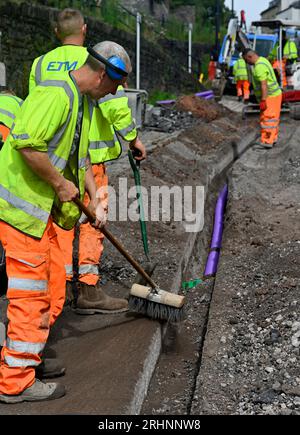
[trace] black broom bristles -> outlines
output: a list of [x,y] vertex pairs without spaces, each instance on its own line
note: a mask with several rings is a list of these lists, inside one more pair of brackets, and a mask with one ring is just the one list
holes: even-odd
[[131,295],[129,297],[128,305],[130,310],[136,312],[149,317],[155,320],[164,320],[172,322],[181,322],[184,318],[184,310],[183,306],[179,308],[163,304],[146,299]]

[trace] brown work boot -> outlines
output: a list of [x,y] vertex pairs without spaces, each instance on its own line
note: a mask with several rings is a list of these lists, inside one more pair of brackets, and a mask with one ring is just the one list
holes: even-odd
[[95,286],[86,284],[86,283],[79,282],[78,287],[78,297],[75,312],[79,314],[93,314],[97,313],[108,314],[120,313],[123,312],[128,311],[128,301],[125,299],[109,297],[101,288],[99,284]]
[[58,359],[54,358],[42,358],[42,361],[40,365],[36,367],[36,378],[40,379],[49,378],[55,378],[64,375],[66,370],[63,364]]

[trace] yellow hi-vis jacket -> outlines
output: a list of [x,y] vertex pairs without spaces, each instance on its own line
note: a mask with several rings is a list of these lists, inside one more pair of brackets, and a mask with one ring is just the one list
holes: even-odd
[[[128,106],[128,99],[122,86],[119,87],[116,95],[108,95],[98,101],[99,108],[95,108],[93,115],[90,136],[90,147],[91,163],[96,164],[116,159],[120,156],[122,149],[121,145],[118,139],[117,134],[127,141],[133,140],[137,135],[136,127],[131,114],[131,110]],[[66,71],[79,69],[85,62],[88,55],[86,48],[80,46],[70,45],[63,45],[34,60],[31,70],[29,81],[29,93],[39,83],[44,80],[62,80],[66,73]]]
[[[298,57],[298,52],[296,43],[292,40],[287,40],[284,46],[283,51],[283,57],[290,60],[296,61]],[[279,45],[278,42],[277,42],[269,54],[268,59],[272,62],[276,60],[277,60],[277,53]]]
[[241,58],[234,63],[233,69],[233,73],[235,81],[235,82],[240,81],[250,80],[248,78],[248,72],[245,60]]
[[[67,73],[64,81],[46,81],[39,84],[29,95],[24,102],[9,136],[0,154],[0,219],[25,233],[38,238],[42,237],[50,215],[57,224],[66,229],[70,229],[75,225],[81,214],[77,206],[72,202],[60,202],[53,188],[45,181],[36,174],[24,160],[19,150],[23,148],[31,148],[38,151],[47,153],[51,162],[62,175],[71,181],[78,187],[82,199],[85,189],[86,162],[88,154],[88,135],[93,108],[92,104],[86,97],[82,97],[71,77]],[[80,135],[77,134],[79,130],[78,115],[80,101],[82,101],[83,113],[81,121]]]
[[23,100],[13,95],[2,93],[0,95],[0,122],[10,129],[12,126],[14,122],[15,118],[18,114],[22,105],[23,101]]
[[282,93],[276,78],[274,70],[271,65],[269,61],[265,58],[261,56],[254,65],[252,75],[254,94],[260,102],[261,96],[261,82],[266,80],[267,82],[268,97],[274,97],[279,95]]
[[98,106],[94,109],[89,138],[90,145],[89,148],[91,163],[94,164],[103,163],[112,160],[117,159],[123,150],[118,138],[118,135],[129,142],[135,139],[137,135],[136,125],[132,117],[132,112],[128,105],[128,98],[122,86],[119,86],[115,95],[109,94],[98,101]]
[[84,64],[88,56],[88,53],[85,47],[73,45],[62,45],[35,59],[32,65],[29,80],[29,93],[33,90],[36,85],[45,80],[62,80],[67,72],[78,69]]

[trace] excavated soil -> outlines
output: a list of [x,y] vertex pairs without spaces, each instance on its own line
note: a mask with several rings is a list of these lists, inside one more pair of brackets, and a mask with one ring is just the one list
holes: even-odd
[[191,112],[196,118],[200,118],[209,122],[221,117],[228,115],[229,111],[222,106],[217,103],[213,101],[206,100],[202,98],[197,97],[193,95],[185,96],[178,99],[175,106],[177,110]]

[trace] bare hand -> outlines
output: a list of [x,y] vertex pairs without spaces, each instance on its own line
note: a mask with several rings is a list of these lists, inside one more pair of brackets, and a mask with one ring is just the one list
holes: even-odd
[[56,192],[58,197],[61,202],[65,202],[72,201],[75,197],[79,196],[79,191],[77,187],[70,181],[66,179],[63,179],[63,182],[57,187]]
[[133,156],[135,160],[141,161],[145,159],[146,157],[146,150],[145,146],[138,137],[135,140],[130,143],[130,148],[133,153]]
[[92,225],[97,228],[101,228],[106,225],[108,216],[108,208],[103,208],[103,207],[100,201],[98,201],[96,206],[95,211],[96,219],[94,224]]

